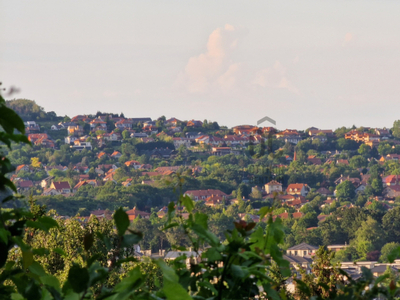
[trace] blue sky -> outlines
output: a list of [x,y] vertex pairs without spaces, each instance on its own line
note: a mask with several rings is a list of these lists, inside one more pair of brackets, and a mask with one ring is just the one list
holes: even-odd
[[400,71],[400,1],[343,1],[337,0],[313,1],[88,1],[0,0],[0,78],[5,86],[17,86],[22,90],[16,97],[32,99],[47,110],[70,115],[94,113],[98,110],[125,114],[130,117],[157,117],[161,115],[183,119],[208,119],[225,125],[256,124],[257,120],[266,115],[276,120],[278,129],[293,128],[304,129],[311,126],[322,128],[335,128],[345,125],[391,127],[394,120],[399,119]]

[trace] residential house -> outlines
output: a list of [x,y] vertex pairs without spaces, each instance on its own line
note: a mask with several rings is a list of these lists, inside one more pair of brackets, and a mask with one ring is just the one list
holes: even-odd
[[68,126],[67,131],[68,131],[68,135],[70,136],[74,136],[78,137],[83,136],[84,132],[83,127],[79,125],[74,125],[76,126]]
[[384,157],[383,155],[380,160],[381,162],[382,160],[382,162],[391,160],[398,161],[400,160],[400,154],[388,154]]
[[141,164],[140,162],[133,160],[125,162],[125,165],[128,167],[133,167],[135,170],[140,168]]
[[202,121],[196,120],[192,120],[188,121],[186,126],[189,127],[202,127],[203,123]]
[[45,188],[42,194],[44,196],[50,196],[58,195],[62,194],[55,189],[51,187],[50,187],[46,189]]
[[213,147],[211,153],[213,155],[217,156],[221,156],[231,154],[231,148],[229,147]]
[[69,146],[74,150],[79,151],[85,150],[83,149],[92,150],[92,147],[91,142],[83,141],[79,140],[75,140],[73,145]]
[[72,136],[68,136],[64,138],[65,144],[68,144],[73,145],[74,143],[74,141],[78,140],[78,137]]
[[20,172],[21,171],[29,172],[30,170],[30,169],[29,165],[22,164],[22,165],[17,166],[15,172],[16,173]]
[[34,121],[26,121],[28,122],[24,122],[25,128],[26,133],[34,132],[38,132],[40,131],[40,127],[39,124],[38,124]]
[[144,133],[135,133],[137,132],[133,133],[129,136],[132,138],[147,138],[148,136],[148,134]]
[[383,190],[382,195],[387,199],[395,199],[396,197],[400,197],[400,185],[394,185],[392,186],[386,186]]
[[226,198],[220,195],[211,195],[211,196],[205,199],[205,205],[208,206],[213,207],[219,205],[224,205],[225,203]]
[[123,155],[118,151],[114,151],[111,155],[111,158],[118,159]]
[[35,186],[31,180],[19,180],[16,184],[16,185],[18,192],[22,192],[27,191],[33,187]]
[[400,176],[398,175],[390,175],[383,178],[382,177],[383,186],[388,186],[399,185],[400,180]]
[[312,155],[308,156],[307,160],[310,164],[317,165],[321,165],[322,163],[321,159],[316,157],[315,155]]
[[287,129],[283,131],[276,134],[276,138],[279,139],[284,140],[286,144],[287,143],[291,143],[296,144],[300,141],[302,140],[300,133],[296,130]]
[[128,216],[130,221],[132,221],[139,216],[142,218],[149,219],[149,218],[151,214],[149,213],[138,210],[135,206],[133,209],[126,211],[126,213]]
[[130,119],[121,119],[115,123],[115,127],[121,130],[122,131],[131,129],[133,125],[133,121]]
[[86,115],[76,115],[78,116],[74,116],[71,120],[71,122],[77,122],[84,121],[88,119],[88,116]]
[[183,122],[175,118],[171,118],[167,120],[163,123],[167,126],[176,126],[181,123]]
[[232,128],[234,133],[237,135],[249,136],[255,131],[253,130],[258,130],[258,128],[257,126],[249,125],[239,125],[241,126],[236,126]]
[[63,128],[63,126],[56,124],[55,124],[51,126],[50,130],[57,131],[58,131],[66,128]]
[[307,184],[297,183],[293,184],[289,184],[289,185],[286,190],[287,194],[292,195],[300,195],[305,197],[309,193],[311,189],[310,188]]
[[41,181],[40,185],[43,189],[50,185],[52,180],[54,179],[54,176],[50,176],[46,178]]
[[89,123],[92,130],[96,129],[103,130],[107,131],[107,126],[105,121],[103,121],[100,117],[93,120]]
[[114,142],[116,141],[120,141],[121,139],[121,134],[119,133],[113,132],[109,132],[111,133],[104,133],[102,137],[104,140]]
[[155,149],[147,152],[148,151],[144,151],[146,152],[152,157],[150,158],[168,158],[172,155],[173,151],[173,150],[166,148],[158,148],[160,149]]
[[385,128],[381,129],[379,128],[375,128],[375,134],[376,134],[381,137],[381,140],[386,140],[390,138],[388,137],[391,137],[390,131],[389,130]]
[[71,187],[68,181],[64,181],[58,182],[53,181],[49,187],[55,189],[58,193],[63,194],[67,194],[71,193]]
[[274,180],[270,181],[271,182],[266,183],[264,187],[267,194],[270,194],[275,192],[277,193],[281,193],[282,191],[282,184]]
[[28,136],[28,140],[33,144],[37,146],[41,145],[47,148],[54,148],[55,146],[55,144],[54,143],[46,133],[42,133],[40,134],[29,134]]
[[281,205],[284,205],[295,208],[295,209],[299,209],[310,201],[306,200],[304,196],[297,196],[297,197],[293,199],[287,200]]
[[191,145],[191,140],[187,138],[175,137],[173,139],[173,143],[175,147],[175,149],[177,149],[182,145],[186,147],[187,148],[189,148]]
[[326,188],[324,187],[322,187],[318,189],[317,192],[318,193],[322,195],[323,196],[329,196],[333,195],[333,192],[332,192]]
[[249,143],[249,138],[244,136],[230,135],[225,135],[223,139],[222,140],[226,145],[231,146],[236,146],[240,145],[243,146]]
[[124,182],[120,183],[124,186],[127,187],[132,185],[132,180],[134,179],[130,178],[127,178]]
[[296,245],[287,249],[286,252],[289,255],[304,257],[310,257],[315,254],[318,249],[319,248],[305,243],[300,243],[302,244]]
[[322,134],[328,136],[333,136],[334,134],[332,130],[323,130],[315,128],[310,128],[308,132],[309,135],[312,136],[320,135]]

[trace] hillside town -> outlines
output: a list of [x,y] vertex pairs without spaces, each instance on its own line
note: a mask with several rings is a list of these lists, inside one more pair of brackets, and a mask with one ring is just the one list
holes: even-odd
[[[169,261],[185,254],[201,260],[201,252],[177,252],[169,247],[174,244],[189,245],[178,233],[163,234],[156,228],[168,218],[168,203],[177,201],[180,194],[193,200],[195,209],[209,214],[211,230],[223,241],[224,230],[229,230],[234,222],[266,223],[268,218],[260,219],[259,210],[264,207],[272,207],[272,220],[281,220],[286,232],[284,247],[285,257],[295,271],[300,264],[303,270],[311,270],[315,253],[320,245],[336,252],[336,260],[354,279],[361,276],[362,266],[369,268],[376,277],[382,275],[388,267],[398,270],[400,262],[388,263],[388,252],[399,244],[400,230],[397,220],[400,210],[400,128],[376,128],[362,127],[330,129],[308,128],[304,130],[240,125],[230,128],[211,121],[167,119],[163,116],[154,120],[148,117],[126,118],[122,115],[99,113],[95,115],[80,115],[69,117],[45,116],[34,121],[25,117],[26,135],[32,146],[16,146],[8,155],[16,169],[10,178],[20,193],[56,211],[59,219],[67,220],[76,217],[83,226],[92,218],[111,220],[117,207],[123,207],[133,227],[143,231],[145,238],[137,246],[135,252],[137,256],[163,257]],[[186,220],[190,214],[185,207],[175,206],[176,211]]]

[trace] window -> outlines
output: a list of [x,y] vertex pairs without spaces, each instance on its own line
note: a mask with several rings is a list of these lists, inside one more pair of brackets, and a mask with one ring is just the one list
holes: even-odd
[[297,251],[294,251],[294,255],[298,256],[297,255]]
[[304,255],[307,255],[307,251],[303,251]]

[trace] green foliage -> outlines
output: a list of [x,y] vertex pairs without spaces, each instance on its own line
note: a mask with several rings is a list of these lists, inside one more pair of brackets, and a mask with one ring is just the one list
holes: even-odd
[[400,138],[400,120],[395,120],[397,121],[394,121],[392,129],[392,135],[397,138]]
[[347,201],[352,200],[355,196],[355,188],[353,184],[349,181],[347,180],[339,184],[338,185],[336,188],[336,194],[337,198],[343,201]]

